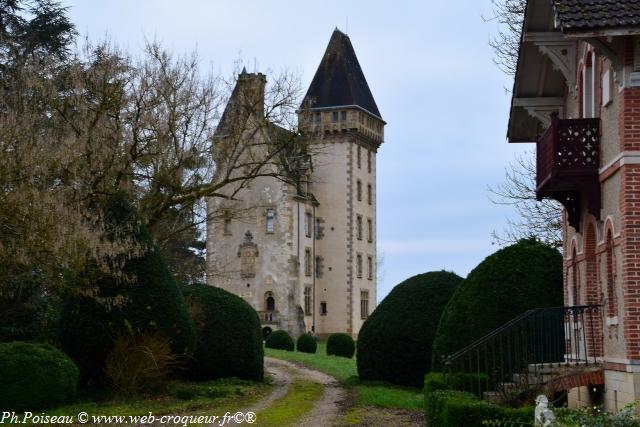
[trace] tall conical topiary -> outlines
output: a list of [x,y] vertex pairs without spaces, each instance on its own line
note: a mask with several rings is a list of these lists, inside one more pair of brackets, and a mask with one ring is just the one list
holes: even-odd
[[434,343],[433,358],[434,369],[441,369],[441,360],[443,356],[451,354],[459,350],[526,311],[535,308],[561,306],[563,301],[562,257],[560,252],[534,239],[526,239],[498,251],[488,257],[473,270],[459,287],[443,312]]
[[232,377],[261,381],[263,377],[263,361],[264,355],[260,325],[260,320],[255,310],[243,299],[220,288],[201,284],[183,286],[186,304],[195,324],[197,336],[196,350],[188,365],[187,374],[195,380],[207,380],[219,378]]
[[59,339],[64,351],[71,356],[80,369],[83,382],[103,380],[106,357],[111,351],[116,338],[128,334],[160,333],[169,338],[172,351],[176,354],[187,354],[193,351],[195,343],[195,333],[192,321],[186,309],[183,298],[157,248],[153,243],[147,230],[134,209],[123,193],[116,193],[108,202],[103,216],[111,239],[127,237],[142,248],[142,255],[123,261],[122,274],[103,274],[94,279],[92,296],[72,295],[67,298],[63,307],[60,322]]
[[453,272],[437,271],[413,276],[396,286],[374,311],[361,328],[358,338],[357,367],[360,378],[370,380],[381,380],[404,386],[422,387],[425,373],[430,370],[432,345],[442,311],[462,279]]

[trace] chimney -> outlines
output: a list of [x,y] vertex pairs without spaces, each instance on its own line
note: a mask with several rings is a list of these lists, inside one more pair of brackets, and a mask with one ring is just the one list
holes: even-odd
[[259,118],[264,118],[264,111],[266,76],[261,73],[247,73],[246,68],[243,68],[242,72],[239,74],[237,82],[238,92],[238,101],[239,107],[255,115]]

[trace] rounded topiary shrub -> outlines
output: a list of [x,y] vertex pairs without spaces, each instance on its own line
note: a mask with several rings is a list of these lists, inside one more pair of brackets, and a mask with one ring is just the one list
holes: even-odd
[[168,337],[173,354],[180,355],[191,353],[195,345],[195,331],[181,294],[157,247],[153,245],[150,235],[133,208],[122,194],[118,193],[111,198],[105,210],[105,221],[111,239],[128,237],[145,249],[142,255],[123,261],[122,274],[104,274],[86,273],[94,291],[93,296],[71,295],[64,303],[60,319],[59,340],[63,349],[76,363],[80,369],[82,382],[101,382],[104,378],[105,361],[113,349],[115,340],[132,334],[161,334]]
[[327,341],[326,351],[327,355],[334,355],[348,358],[352,358],[355,352],[355,343],[352,337],[345,333],[335,333],[330,335]]
[[286,331],[282,330],[276,330],[270,334],[267,338],[265,342],[265,347],[275,349],[285,350],[290,351],[294,351],[294,342],[290,335]]
[[498,251],[488,257],[473,270],[457,289],[443,313],[434,342],[433,359],[434,367],[440,368],[442,357],[456,352],[521,314],[530,309],[563,305],[562,257],[559,251],[533,239],[526,239]]
[[317,350],[317,343],[315,338],[309,333],[306,333],[299,336],[296,343],[296,348],[298,352],[310,353],[314,354]]
[[187,370],[190,377],[197,380],[208,380],[218,378],[233,377],[261,381],[263,377],[263,349],[259,318],[255,310],[243,299],[220,288],[201,284],[184,286],[185,300],[195,326],[197,339],[196,350]]
[[79,370],[70,358],[59,350],[47,344],[37,344],[22,342],[12,342],[8,343],[0,343],[0,412],[9,411],[17,412],[43,410],[68,403],[75,398]]
[[364,323],[358,335],[358,344],[357,365],[360,378],[368,380],[380,380],[404,386],[422,387],[425,373],[430,370],[432,346],[442,311],[458,286],[463,279],[452,272],[438,271],[416,275],[395,286]]

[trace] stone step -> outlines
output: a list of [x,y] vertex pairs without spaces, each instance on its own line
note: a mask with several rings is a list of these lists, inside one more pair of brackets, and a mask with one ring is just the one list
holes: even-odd
[[501,393],[500,393],[496,391],[487,391],[483,393],[483,400],[494,403],[498,403],[501,399]]

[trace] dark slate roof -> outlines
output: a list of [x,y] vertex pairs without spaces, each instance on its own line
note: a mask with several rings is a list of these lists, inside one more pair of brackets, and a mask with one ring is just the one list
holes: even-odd
[[553,0],[557,18],[563,32],[582,31],[588,31],[610,29],[632,27],[640,25],[640,0]]
[[306,108],[315,108],[356,105],[380,117],[380,113],[363,73],[350,40],[347,35],[336,29],[333,33],[326,50],[302,104]]

